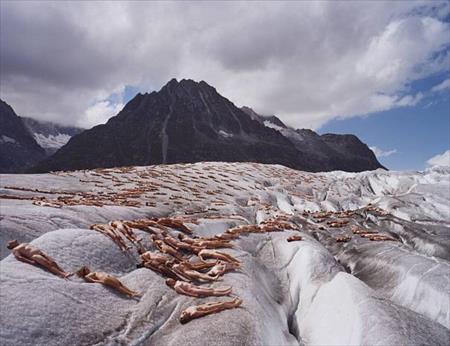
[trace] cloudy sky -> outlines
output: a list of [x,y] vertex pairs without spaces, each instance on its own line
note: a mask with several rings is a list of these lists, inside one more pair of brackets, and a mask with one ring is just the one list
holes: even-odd
[[0,26],[0,96],[21,115],[86,127],[104,122],[122,108],[124,104],[138,92],[157,90],[171,78],[205,80],[238,106],[248,105],[261,114],[275,114],[292,127],[312,128],[320,132],[355,133],[372,148],[383,163],[393,169],[422,169],[433,156],[444,154],[449,148],[450,33],[449,28],[449,1],[349,1],[232,3],[208,2],[77,2],[0,1]]

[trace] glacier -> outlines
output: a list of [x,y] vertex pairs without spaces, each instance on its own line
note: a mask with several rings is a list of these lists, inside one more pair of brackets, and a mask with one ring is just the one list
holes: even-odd
[[[398,172],[380,170],[358,173],[335,172],[311,173],[293,170],[283,166],[246,163],[202,162],[204,163],[115,168],[28,175],[4,174],[0,176],[0,237],[1,241],[0,282],[1,319],[0,340],[2,345],[380,345],[448,345],[450,341],[450,167],[436,167],[421,171]],[[180,295],[165,285],[163,276],[149,269],[137,267],[138,254],[134,249],[123,253],[111,239],[91,229],[93,223],[166,217],[179,219],[199,237],[210,237],[241,225],[262,225],[270,220],[284,219],[293,226],[280,232],[244,234],[233,241],[233,248],[220,250],[232,255],[242,263],[240,270],[228,273],[214,286],[233,286],[233,294],[244,300],[242,306],[180,324],[179,317],[182,310],[194,304],[218,300],[214,298],[199,299]],[[115,275],[127,286],[144,294],[140,299],[128,299],[98,284],[88,284],[76,277],[64,280],[42,269],[16,260],[4,246],[10,238],[30,243],[50,255],[66,270],[74,271],[83,265]],[[148,248],[153,249],[148,233],[136,229]],[[294,234],[303,240],[288,242],[287,238]]]
[[38,133],[33,133],[34,137],[36,141],[39,145],[45,149],[58,149],[67,143],[71,137],[70,135],[66,134],[59,133],[56,135],[49,134],[51,135],[45,136],[44,134]]

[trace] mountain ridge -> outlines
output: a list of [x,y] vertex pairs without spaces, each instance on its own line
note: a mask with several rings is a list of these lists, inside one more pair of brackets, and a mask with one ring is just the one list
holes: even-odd
[[15,112],[11,106],[1,99],[0,102],[0,173],[15,173],[23,171],[30,167],[45,157],[45,151],[39,145],[26,128],[21,119]]
[[[329,133],[320,135],[311,129],[295,129],[285,124],[275,115],[261,115],[257,113],[249,107],[245,106],[240,108],[254,119],[262,123],[266,126],[277,130],[290,140],[299,151],[308,156],[313,160],[322,160],[321,166],[328,170],[336,170],[332,168],[344,168],[341,170],[347,170],[344,165],[351,165],[355,167],[354,171],[361,171],[365,170],[366,165],[370,165],[370,161],[374,162],[378,162],[375,155],[366,144],[360,141],[357,136],[350,134],[335,134]],[[381,163],[379,168],[386,169]],[[344,163],[338,161],[354,161]],[[358,160],[353,159],[357,156]],[[357,149],[356,153],[353,149]]]
[[62,125],[52,122],[39,120],[27,117],[20,117],[22,120],[25,126],[40,146],[45,150],[47,155],[52,155],[61,147],[68,142],[71,137],[85,130],[79,127]]
[[363,152],[366,156],[353,157],[349,152],[327,161],[317,160],[311,151],[299,150],[300,144],[279,131],[264,124],[265,121],[281,122],[277,117],[254,119],[227,99],[218,93],[216,89],[203,81],[198,82],[188,79],[177,80],[172,79],[158,91],[137,95],[125,105],[123,109],[104,124],[96,126],[73,137],[59,150],[52,156],[34,167],[31,172],[44,172],[54,170],[69,170],[121,166],[199,162],[197,161],[254,162],[280,164],[293,168],[309,171],[338,170],[356,171],[383,168],[368,147],[360,141],[352,143],[359,146],[357,152]]

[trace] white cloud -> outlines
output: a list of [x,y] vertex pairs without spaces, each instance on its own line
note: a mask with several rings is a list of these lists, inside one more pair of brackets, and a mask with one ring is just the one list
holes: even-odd
[[427,163],[430,166],[450,166],[450,150],[448,150],[444,152],[444,153],[436,155],[428,160]]
[[445,90],[450,88],[450,78],[445,80],[439,84],[435,85],[431,90],[433,92],[437,92]]
[[396,153],[397,153],[397,151],[396,149],[388,150],[385,151],[374,146],[368,147],[373,151],[377,158],[387,157],[392,155]]
[[115,115],[124,107],[124,103],[113,103],[107,100],[102,100],[97,102],[88,108],[84,113],[82,118],[80,119],[79,124],[80,126],[84,126],[88,128],[96,125],[104,123],[111,117]]
[[423,96],[419,93],[412,93],[409,88],[411,82],[434,73],[448,70],[450,35],[445,19],[449,12],[447,1],[349,2],[263,2],[259,3],[231,2],[197,3],[193,6],[186,2],[63,2],[4,2],[0,3],[1,96],[16,109],[19,114],[68,123],[90,124],[103,120],[103,116],[87,117],[93,105],[129,84],[146,91],[156,90],[173,77],[207,81],[239,106],[248,105],[263,114],[278,114],[282,120],[295,127],[317,127],[335,117],[345,118],[393,108],[415,105]]

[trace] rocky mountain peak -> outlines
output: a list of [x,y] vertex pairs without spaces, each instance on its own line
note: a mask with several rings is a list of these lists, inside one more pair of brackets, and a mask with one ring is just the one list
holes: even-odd
[[214,95],[219,96],[215,88],[210,85],[204,81],[197,82],[191,79],[181,79],[179,82],[177,79],[173,78],[166,84],[161,88],[159,92],[167,92],[172,95],[175,95],[182,98],[186,97],[190,98],[200,94],[211,96]]
[[[104,125],[97,126],[71,138],[68,143],[51,157],[37,166],[33,171],[40,172],[52,170],[68,170],[88,168],[211,161],[275,163],[298,169],[310,171],[324,171],[337,169],[355,171],[382,167],[374,157],[367,160],[353,157],[349,148],[342,146],[345,153],[335,151],[323,141],[304,141],[299,134],[287,126],[275,116],[260,116],[249,108],[240,109],[227,99],[218,93],[216,89],[204,81],[197,82],[190,79],[172,79],[158,91],[145,94],[137,94],[118,115],[112,118]],[[316,149],[320,151],[320,155],[315,154]],[[364,152],[365,148],[361,148],[357,151]]]

